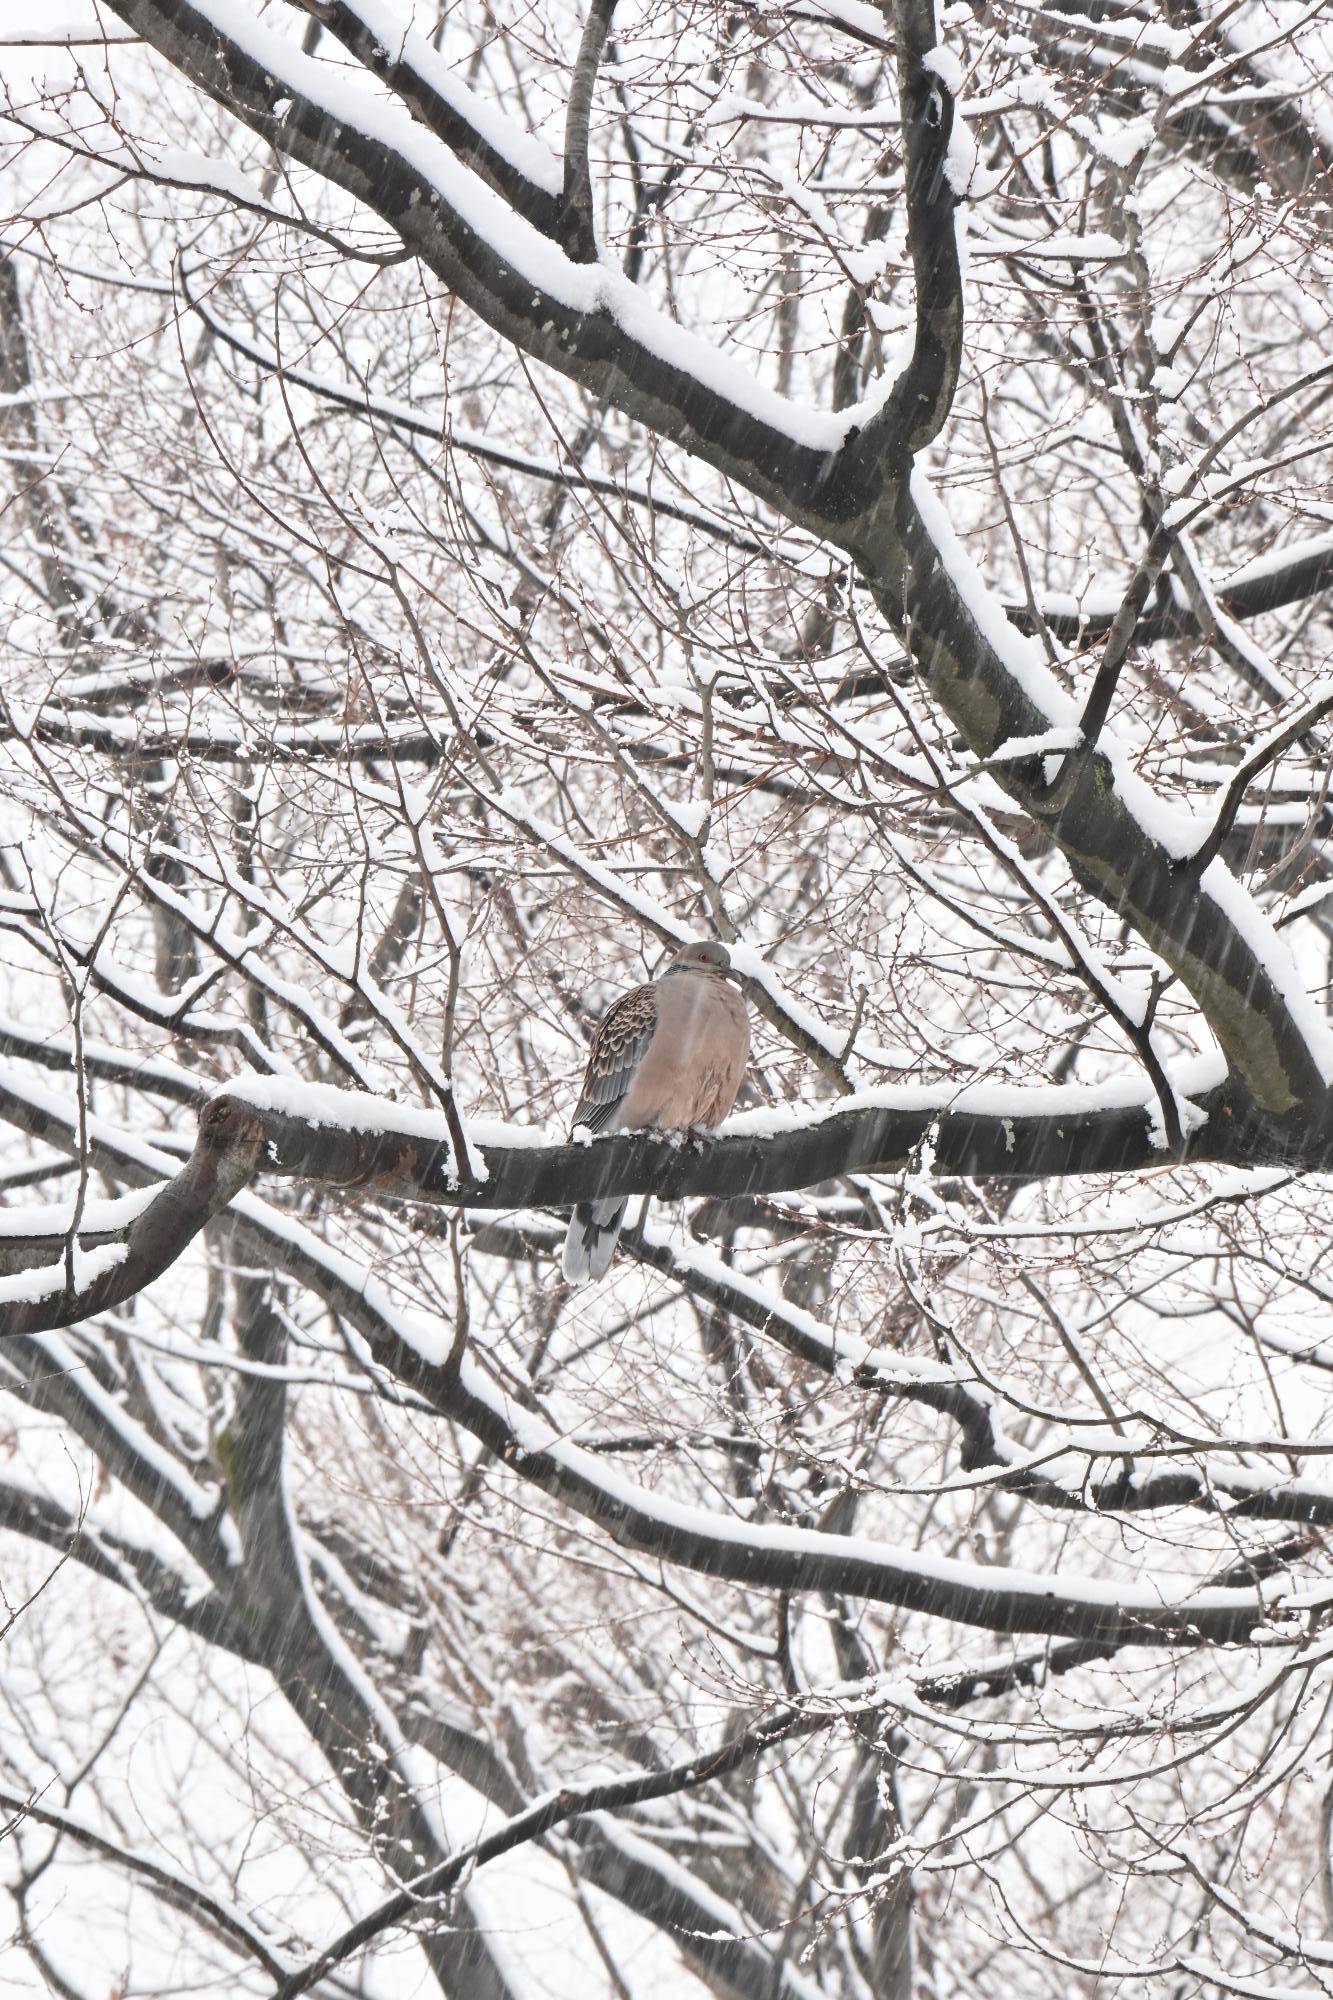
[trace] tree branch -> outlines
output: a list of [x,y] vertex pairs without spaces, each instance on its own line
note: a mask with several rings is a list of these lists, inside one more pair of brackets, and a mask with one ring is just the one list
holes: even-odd
[[798,1734],[808,1734],[831,1727],[843,1716],[781,1709],[774,1716],[713,1752],[697,1755],[669,1769],[560,1791],[538,1799],[490,1833],[456,1850],[446,1861],[417,1875],[412,1882],[347,1928],[319,1957],[277,1986],[273,2000],[294,2000],[388,1929],[448,1895],[464,1875],[569,1821],[604,1812],[614,1812],[698,1789],[757,1760],[767,1749]]
[[989,1630],[1038,1633],[1136,1647],[1243,1644],[1282,1602],[1277,1592],[1200,1590],[1171,1601],[1149,1588],[1116,1592],[1096,1580],[1088,1582],[924,1555],[870,1539],[728,1519],[699,1507],[678,1505],[636,1485],[600,1457],[569,1443],[542,1419],[517,1404],[465,1355],[458,1360],[432,1358],[447,1342],[427,1325],[401,1320],[383,1285],[350,1262],[330,1253],[295,1222],[269,1220],[260,1204],[244,1196],[231,1225],[252,1255],[282,1255],[285,1271],[310,1287],[368,1343],[373,1360],[478,1439],[499,1462],[629,1550],[709,1576],[762,1590],[837,1592]]
[[544,145],[512,125],[505,115],[471,90],[421,33],[376,0],[295,0],[373,76],[407,107],[415,121],[447,146],[515,211],[543,234],[555,237],[560,225],[560,168],[556,157]]
[[237,1943],[275,1980],[286,1978],[289,1962],[276,1953],[268,1938],[239,1910],[223,1902],[200,1883],[98,1832],[72,1813],[42,1805],[36,1797],[22,1795],[0,1785],[0,1806],[13,1815],[8,1826],[0,1830],[0,1840],[26,1819],[72,1839],[81,1846],[150,1883],[162,1897]]
[[1251,783],[1314,725],[1333,710],[1333,694],[1312,703],[1288,723],[1269,733],[1235,769],[1217,811],[1213,827],[1194,859],[1196,868],[1205,869],[1219,853],[1233,825]]
[[80,1238],[80,1252],[95,1263],[92,1274],[72,1291],[67,1287],[64,1261],[36,1267],[8,1280],[8,1299],[0,1292],[0,1340],[71,1325],[134,1297],[173,1263],[204,1226],[252,1178],[260,1160],[263,1125],[245,1106],[217,1099],[201,1111],[195,1147],[185,1165],[126,1227],[94,1239]]
[[894,1173],[904,1168],[929,1136],[937,1174],[1017,1180],[1162,1167],[1176,1159],[1252,1165],[1300,1165],[1326,1171],[1333,1160],[1333,1120],[1296,1115],[1281,1121],[1259,1115],[1230,1084],[1192,1091],[1182,1077],[1176,1085],[1202,1115],[1176,1157],[1154,1142],[1155,1100],[1143,1101],[1141,1079],[1114,1086],[893,1086],[801,1111],[746,1113],[696,1148],[653,1132],[615,1134],[588,1144],[516,1145],[506,1142],[508,1128],[473,1127],[474,1146],[488,1169],[484,1181],[459,1177],[442,1120],[349,1093],[323,1092],[303,1110],[301,1087],[255,1080],[229,1086],[222,1100],[243,1104],[258,1121],[264,1136],[264,1171],[393,1198],[484,1208],[557,1206],[609,1195],[648,1193],[669,1201],[692,1195],[739,1196],[805,1188],[847,1173]]
[[[1259,1113],[1230,1082],[1187,1093],[1199,1117],[1174,1156],[1155,1139],[1157,1104],[1142,1101],[1138,1078],[1113,1086],[890,1087],[809,1111],[798,1123],[789,1114],[749,1113],[697,1148],[654,1132],[617,1134],[590,1144],[512,1144],[522,1128],[469,1128],[486,1177],[460,1174],[445,1117],[353,1093],[257,1078],[234,1084],[204,1107],[196,1148],[179,1174],[127,1226],[80,1231],[85,1253],[125,1244],[125,1255],[67,1298],[61,1256],[68,1225],[55,1208],[48,1231],[30,1227],[11,1247],[11,1260],[52,1276],[38,1296],[0,1304],[0,1334],[17,1335],[62,1326],[119,1303],[160,1277],[204,1225],[258,1172],[395,1199],[479,1209],[558,1207],[615,1194],[652,1194],[669,1201],[695,1195],[732,1197],[801,1189],[849,1173],[895,1173],[907,1167],[929,1137],[937,1174],[1011,1181],[1151,1169],[1184,1161],[1333,1170],[1333,1117],[1299,1112],[1278,1120]],[[70,1144],[70,1125],[45,1096],[26,1100],[12,1086],[0,1099],[0,1114],[63,1147]]]
[[615,10],[616,0],[591,0],[572,74],[566,116],[561,227],[569,254],[581,263],[594,263],[598,254],[589,155],[590,121],[596,80]]

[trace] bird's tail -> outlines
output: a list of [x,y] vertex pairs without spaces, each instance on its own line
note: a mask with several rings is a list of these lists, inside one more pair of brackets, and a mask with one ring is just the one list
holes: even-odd
[[562,1267],[565,1278],[572,1286],[600,1278],[609,1267],[621,1229],[627,1203],[622,1199],[586,1202],[576,1205],[571,1216],[563,1252]]

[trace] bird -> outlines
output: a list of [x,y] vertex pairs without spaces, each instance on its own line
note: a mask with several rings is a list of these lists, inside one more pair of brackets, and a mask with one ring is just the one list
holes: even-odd
[[[685,944],[656,981],[637,986],[613,1000],[597,1027],[571,1128],[596,1134],[648,1128],[695,1133],[714,1129],[732,1108],[749,1059],[749,1017],[725,945],[705,939]],[[573,1208],[562,1259],[563,1276],[572,1286],[602,1277],[611,1262],[627,1205],[625,1197],[581,1202]]]

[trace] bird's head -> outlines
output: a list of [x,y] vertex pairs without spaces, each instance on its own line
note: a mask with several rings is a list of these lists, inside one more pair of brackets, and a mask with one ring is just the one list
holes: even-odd
[[739,975],[732,969],[729,951],[723,944],[712,940],[701,940],[689,943],[680,950],[667,968],[668,972],[683,971],[708,972],[724,978],[738,979]]

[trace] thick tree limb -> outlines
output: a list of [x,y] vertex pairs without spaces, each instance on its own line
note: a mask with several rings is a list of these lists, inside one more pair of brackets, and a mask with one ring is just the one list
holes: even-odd
[[399,1377],[472,1432],[525,1479],[600,1527],[621,1547],[710,1576],[768,1590],[839,1592],[998,1632],[1038,1632],[1128,1646],[1246,1644],[1267,1613],[1259,1592],[1218,1593],[1207,1590],[1168,1604],[1128,1591],[1121,1598],[1069,1579],[1039,1578],[997,1565],[983,1568],[917,1556],[894,1548],[812,1531],[772,1529],[720,1522],[700,1509],[658,1507],[649,1496],[555,1439],[539,1443],[528,1425],[515,1430],[470,1367],[450,1371],[426,1361],[412,1345],[390,1333],[385,1357]]
[[[773,535],[764,540],[760,521],[749,532],[627,477],[598,476],[577,462],[540,457],[453,424],[448,433],[452,451],[552,484],[595,493],[681,523],[728,546],[773,562],[783,558],[783,547]],[[213,312],[206,297],[192,296],[188,271],[180,269],[181,285],[191,309],[215,338],[260,369],[299,386],[360,420],[437,442],[444,428],[443,413],[374,396],[364,384],[306,370],[231,328]],[[1333,582],[1333,536],[1306,540],[1244,568],[1216,591],[1217,602],[1228,617],[1241,623],[1323,593]],[[1109,633],[1118,608],[1100,593],[1095,608],[1076,607],[1066,598],[1039,596],[1037,607],[1042,622],[1058,639],[1075,646]],[[1199,637],[1201,628],[1188,604],[1158,603],[1147,609],[1134,629],[1134,643],[1141,646],[1163,639]],[[861,693],[882,694],[882,676],[852,674],[840,686],[842,698]],[[1027,601],[1004,600],[1005,614],[1020,632],[1035,629]],[[207,754],[207,739],[202,736],[189,747],[195,756]],[[322,748],[313,730],[291,739]],[[225,662],[210,662],[210,673],[226,677]],[[864,577],[852,578],[857,590],[868,590]]]
[[[1183,1162],[1269,1165],[1333,1172],[1333,1116],[1274,1119],[1258,1112],[1229,1084],[1216,1085],[1192,1099],[1202,1118],[1175,1156],[1159,1145],[1154,1106],[1134,1101],[1139,1085],[1129,1080],[1121,1091],[1074,1086],[940,1089],[890,1088],[785,1125],[758,1113],[732,1123],[760,1129],[721,1134],[697,1148],[654,1133],[621,1134],[589,1144],[513,1145],[474,1129],[473,1148],[487,1170],[484,1180],[459,1174],[443,1114],[401,1111],[381,1100],[320,1088],[303,1111],[300,1085],[236,1084],[205,1107],[191,1160],[124,1229],[81,1229],[78,1243],[85,1254],[123,1243],[126,1255],[69,1297],[56,1268],[69,1228],[57,1209],[48,1232],[34,1227],[8,1245],[8,1261],[28,1271],[51,1267],[52,1282],[40,1295],[0,1305],[0,1334],[15,1335],[63,1326],[119,1303],[159,1278],[206,1223],[259,1172],[401,1200],[485,1210],[554,1206],[615,1194],[739,1196],[802,1189],[850,1173],[896,1173],[908,1165],[929,1139],[936,1174],[1008,1180],[1147,1170]],[[0,1112],[37,1136],[68,1146],[71,1127],[41,1092],[28,1102],[9,1089]]]
[[[391,1708],[368,1694],[366,1677],[348,1668],[346,1654],[313,1590],[290,1501],[286,1471],[286,1389],[280,1375],[242,1375],[237,1382],[232,1420],[218,1450],[227,1474],[227,1491],[246,1552],[233,1586],[240,1614],[257,1634],[265,1663],[292,1708],[329,1762],[366,1835],[377,1843],[392,1879],[414,1872],[421,1856],[433,1856],[435,1868],[446,1865],[441,1842],[398,1759],[401,1740]],[[421,1942],[443,1994],[467,1993],[479,2000],[513,2000],[514,1989],[478,1924],[435,1927]],[[246,1274],[238,1278],[237,1328],[243,1350],[253,1360],[274,1363],[285,1353],[286,1335],[266,1282]]]
[[[75,1284],[70,1287],[67,1263],[53,1261],[44,1271],[39,1265],[22,1275],[29,1279],[47,1278],[44,1288],[25,1298],[20,1281],[11,1279],[8,1299],[0,1299],[0,1340],[69,1325],[131,1299],[172,1264],[204,1226],[252,1178],[260,1159],[263,1132],[259,1122],[245,1107],[215,1099],[201,1111],[197,1141],[188,1161],[124,1229],[96,1240],[78,1239],[82,1256],[123,1246],[123,1255],[113,1261],[104,1254],[96,1257],[94,1274],[79,1283],[78,1258],[74,1260]],[[52,1247],[66,1238],[67,1226],[51,1239]]]
[[401,15],[389,13],[377,0],[295,0],[371,74],[397,97],[426,131],[443,141],[453,153],[502,197],[512,209],[545,235],[555,236],[560,228],[560,163],[546,148],[509,124],[507,118],[470,89],[418,29],[405,26]]
[[[652,1133],[617,1134],[589,1145],[510,1146],[499,1135],[473,1142],[489,1173],[482,1182],[458,1178],[442,1122],[432,1128],[423,1113],[404,1118],[395,1131],[393,1107],[349,1093],[327,1093],[317,1108],[283,1107],[284,1085],[238,1084],[221,1100],[246,1104],[264,1132],[264,1171],[399,1198],[479,1208],[562,1206],[604,1195],[648,1193],[669,1201],[691,1195],[739,1196],[805,1188],[847,1173],[894,1173],[907,1166],[928,1137],[936,1174],[1018,1180],[1159,1168],[1177,1161],[1299,1166],[1326,1172],[1333,1164],[1333,1118],[1263,1117],[1229,1084],[1218,1085],[1190,1097],[1203,1117],[1175,1157],[1155,1137],[1155,1106],[1134,1100],[1142,1086],[1136,1080],[1120,1092],[1074,1086],[991,1088],[889,1088],[782,1121],[754,1113],[725,1128],[698,1148]],[[352,1129],[368,1112],[378,1129]]]
[[255,18],[229,10],[214,17],[206,0],[113,0],[114,11],[198,86],[276,148],[340,186],[391,225],[405,245],[505,338],[791,512],[793,494],[814,502],[839,482],[839,441],[851,427],[766,392],[737,364],[726,362],[721,374],[752,390],[749,408],[690,362],[713,365],[721,358],[668,320],[615,271],[578,263],[460,165],[445,147],[366,94],[356,125],[322,102],[330,72]]

